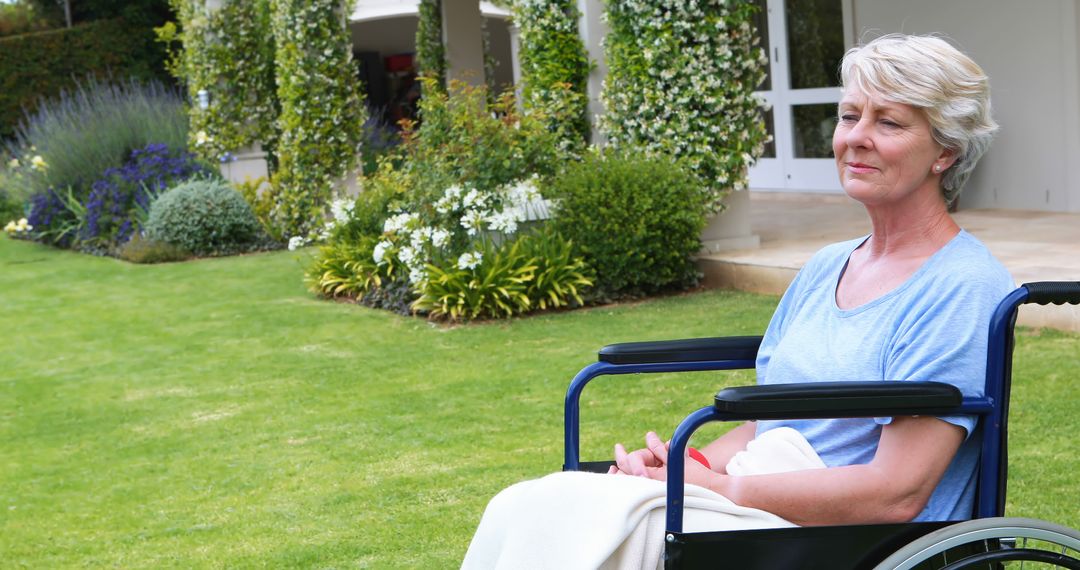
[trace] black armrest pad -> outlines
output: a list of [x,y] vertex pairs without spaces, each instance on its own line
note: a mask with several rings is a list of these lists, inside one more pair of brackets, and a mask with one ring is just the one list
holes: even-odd
[[603,347],[598,354],[599,361],[615,364],[635,364],[710,361],[723,360],[755,360],[762,336],[745,336],[743,337],[718,337],[648,342],[638,342],[614,344]]
[[715,410],[731,415],[731,419],[799,419],[900,416],[905,415],[936,415],[954,410],[962,401],[961,392],[953,385],[936,382],[817,382],[724,388],[715,397]]

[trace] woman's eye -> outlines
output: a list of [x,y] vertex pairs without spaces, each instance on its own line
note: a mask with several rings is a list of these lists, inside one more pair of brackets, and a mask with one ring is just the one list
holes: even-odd
[[891,120],[887,119],[884,119],[879,122],[883,125],[890,128],[896,128],[900,126],[899,124]]
[[858,116],[851,114],[843,114],[839,117],[841,122],[850,123],[858,121]]

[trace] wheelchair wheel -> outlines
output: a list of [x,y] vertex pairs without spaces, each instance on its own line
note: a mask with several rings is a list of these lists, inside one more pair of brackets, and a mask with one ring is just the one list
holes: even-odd
[[875,570],[966,570],[1039,569],[1060,568],[1080,570],[1080,532],[1063,526],[1035,519],[1017,518],[988,518],[963,522],[943,528],[908,544],[876,566]]

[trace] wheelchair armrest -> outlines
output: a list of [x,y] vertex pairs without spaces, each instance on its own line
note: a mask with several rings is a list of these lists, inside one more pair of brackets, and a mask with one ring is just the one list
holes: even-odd
[[755,360],[762,338],[759,336],[745,336],[741,337],[720,337],[644,342],[619,343],[605,346],[598,352],[598,360],[612,364],[639,364],[712,361],[725,360]]
[[725,420],[789,419],[811,419],[916,415],[933,415],[954,411],[962,404],[962,393],[953,385],[936,382],[878,382],[819,382],[752,386],[725,388],[716,394],[714,408],[725,415]]

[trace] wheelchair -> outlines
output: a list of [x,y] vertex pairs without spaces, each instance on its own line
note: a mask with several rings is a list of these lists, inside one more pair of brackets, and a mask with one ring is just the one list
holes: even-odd
[[[667,484],[664,565],[666,570],[699,568],[841,570],[1060,568],[1080,570],[1080,532],[1045,521],[1004,517],[1007,475],[1007,429],[1015,319],[1020,304],[1080,304],[1080,282],[1040,282],[1021,285],[1000,302],[990,322],[985,391],[982,397],[965,397],[952,385],[933,382],[830,382],[724,388],[716,394],[713,405],[694,411],[677,427],[670,443]],[[693,432],[708,422],[783,419],[807,419],[966,414],[980,416],[974,437],[981,437],[981,451],[974,511],[971,520],[689,533],[683,531],[684,465],[688,442]],[[580,397],[585,386],[594,378],[605,375],[746,369],[754,367],[761,337],[728,337],[614,344],[600,349],[598,361],[579,371],[566,392],[564,412],[564,470],[606,472],[612,462],[582,462],[579,456]]]

